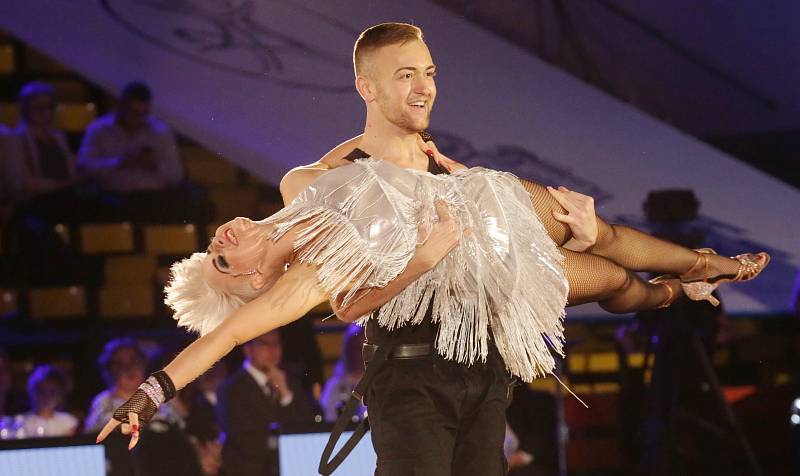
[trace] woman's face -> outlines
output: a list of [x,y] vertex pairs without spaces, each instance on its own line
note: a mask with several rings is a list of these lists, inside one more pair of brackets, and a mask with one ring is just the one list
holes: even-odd
[[115,351],[109,363],[109,369],[114,381],[114,386],[128,393],[132,393],[145,378],[146,363],[138,352],[134,349],[127,347],[122,347]]
[[237,285],[259,273],[259,268],[266,254],[266,235],[261,226],[247,218],[239,217],[218,227],[214,235],[211,239],[203,265],[204,274],[207,281],[213,288],[225,291],[230,291]]
[[53,380],[45,379],[38,383],[32,396],[34,409],[41,411],[52,411],[58,408],[61,404],[63,400],[65,391],[59,383]]

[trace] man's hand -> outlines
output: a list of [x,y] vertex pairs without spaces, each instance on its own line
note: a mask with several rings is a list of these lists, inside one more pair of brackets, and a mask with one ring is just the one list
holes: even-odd
[[410,264],[420,266],[424,269],[429,270],[434,268],[458,243],[461,236],[469,236],[472,230],[468,229],[463,231],[463,235],[457,222],[450,214],[447,204],[443,201],[437,200],[435,204],[438,220],[433,226],[429,233],[420,224],[419,233],[420,241],[425,240],[421,245],[418,245],[415,255],[411,259]]
[[427,155],[433,158],[434,161],[450,173],[467,168],[466,166],[456,161],[451,159],[440,152],[433,141],[424,141],[421,136],[417,135],[417,143],[420,149]]
[[596,243],[598,232],[597,217],[596,217],[593,198],[568,189],[562,186],[556,189],[548,185],[547,190],[564,208],[568,213],[552,212],[555,219],[569,226],[573,236],[563,247],[572,251],[581,252],[585,251]]
[[266,374],[268,378],[268,383],[271,389],[276,392],[279,399],[283,399],[292,393],[288,387],[286,374],[283,370],[276,366],[270,366],[267,371]]

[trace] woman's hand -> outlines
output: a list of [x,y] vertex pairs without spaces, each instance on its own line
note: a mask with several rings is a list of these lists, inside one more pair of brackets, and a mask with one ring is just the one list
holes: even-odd
[[566,215],[553,210],[553,215],[555,219],[569,226],[573,236],[563,247],[572,251],[581,252],[585,251],[595,244],[598,234],[598,227],[593,198],[568,189],[562,186],[557,189],[548,186],[547,190],[566,211]]
[[[131,434],[131,439],[128,446],[129,451],[138,443],[140,433],[140,414],[133,410],[132,400],[142,397],[135,394],[132,397],[115,411],[114,415],[99,433],[96,439],[96,443],[100,443],[112,433],[117,427],[121,425],[121,430],[124,435]],[[142,423],[149,421],[149,418],[141,418]],[[130,407],[132,411],[124,412],[127,407]],[[139,412],[145,413],[147,411],[140,408]],[[145,394],[143,397],[149,399]]]
[[450,173],[467,168],[466,166],[456,161],[451,159],[440,152],[433,141],[424,141],[420,135],[417,135],[417,143],[420,149],[423,152],[434,160],[439,165],[444,168]]
[[129,451],[135,446],[139,439],[140,424],[148,423],[156,413],[160,404],[173,398],[176,392],[174,384],[166,371],[160,370],[151,375],[147,380],[140,385],[130,398],[117,409],[110,420],[101,431],[97,437],[96,442],[98,443],[104,440],[117,426],[122,425],[122,434],[131,434],[132,437],[128,447]]

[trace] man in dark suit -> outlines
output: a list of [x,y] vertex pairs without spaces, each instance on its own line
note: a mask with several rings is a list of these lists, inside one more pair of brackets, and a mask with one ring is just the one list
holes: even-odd
[[282,358],[282,345],[279,332],[272,331],[244,344],[243,349],[246,358],[241,368],[227,379],[218,390],[218,401],[219,422],[225,434],[222,457],[224,473],[228,476],[268,476],[274,464],[270,459],[267,443],[270,423],[304,423],[313,421],[311,406],[299,380],[286,374],[279,366]]

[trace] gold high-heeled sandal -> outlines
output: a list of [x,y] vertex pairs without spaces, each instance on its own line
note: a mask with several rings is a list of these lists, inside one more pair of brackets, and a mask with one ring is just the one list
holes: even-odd
[[675,279],[675,277],[670,275],[662,275],[655,278],[649,280],[648,282],[652,284],[661,285],[665,286],[668,291],[667,297],[663,303],[656,308],[658,309],[669,308],[676,299],[675,291],[672,288],[667,281],[671,279]]
[[[736,260],[740,263],[736,274],[722,274],[712,277],[708,277],[708,256],[717,252],[709,248],[697,249],[698,257],[695,263],[686,274],[693,272],[702,260],[704,268],[703,279],[685,280],[681,277],[681,285],[686,296],[693,301],[706,300],[714,306],[719,306],[719,300],[711,294],[721,284],[727,282],[739,282],[750,281],[759,275],[766,267],[770,261],[770,255],[764,252],[753,254],[749,253],[741,254],[731,258]],[[758,263],[757,258],[762,256],[766,259],[762,263]]]

